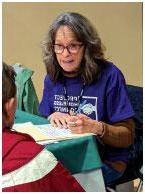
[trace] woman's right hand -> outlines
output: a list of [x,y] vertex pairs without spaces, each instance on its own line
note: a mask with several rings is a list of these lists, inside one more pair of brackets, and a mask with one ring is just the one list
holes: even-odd
[[66,120],[71,116],[69,114],[65,113],[57,112],[53,112],[55,113],[52,113],[49,117],[50,122],[52,126],[62,128],[68,128],[67,125],[67,121]]

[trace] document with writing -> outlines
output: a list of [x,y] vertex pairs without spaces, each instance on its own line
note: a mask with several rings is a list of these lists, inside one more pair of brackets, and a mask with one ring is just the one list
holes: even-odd
[[28,123],[14,124],[13,126],[13,130],[15,130],[15,131],[28,134],[33,137],[36,142],[48,141],[48,143],[50,143],[63,140],[77,138],[90,135],[95,135],[92,133],[76,134],[72,133],[70,129],[60,128],[56,128],[51,125],[52,124],[35,125],[30,122],[26,122]]

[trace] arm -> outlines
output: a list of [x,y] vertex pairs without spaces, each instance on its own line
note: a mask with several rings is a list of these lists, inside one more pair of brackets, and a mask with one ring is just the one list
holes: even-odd
[[134,131],[135,125],[133,119],[127,119],[125,120],[120,122],[114,123],[116,124],[111,125],[104,123],[103,124],[104,130],[102,138],[101,136],[100,138],[104,144],[107,144],[114,147],[127,147],[132,144],[133,144],[134,140]]
[[[103,122],[99,122],[88,117],[84,115],[80,114],[81,115],[71,117],[68,122],[68,128],[70,128],[73,133],[93,133],[97,135],[103,143],[114,147],[127,147],[133,143],[134,137],[134,123],[133,119],[127,119],[120,122],[115,123],[111,125]],[[70,127],[69,122],[73,122],[76,124],[73,126],[71,125]]]
[[45,76],[44,82],[43,95],[40,103],[39,106],[38,110],[40,115],[46,118],[52,113],[52,111],[50,107],[50,103],[49,100],[52,95],[52,91],[53,91],[52,89],[53,87],[48,77],[49,76]]

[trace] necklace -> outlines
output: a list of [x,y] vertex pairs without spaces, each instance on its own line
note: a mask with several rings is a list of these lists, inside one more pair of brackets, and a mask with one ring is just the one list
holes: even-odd
[[80,95],[78,96],[77,105],[77,106],[74,111],[74,108],[71,108],[69,105],[68,95],[66,85],[64,81],[63,85],[64,95],[67,102],[67,107],[70,115],[73,116],[77,114],[77,112],[78,114],[80,110],[79,110],[81,99],[82,101],[82,97],[84,92],[85,83],[84,82],[81,88]]

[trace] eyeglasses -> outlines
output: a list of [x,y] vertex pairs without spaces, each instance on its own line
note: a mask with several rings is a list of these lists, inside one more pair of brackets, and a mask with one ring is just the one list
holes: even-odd
[[54,52],[57,54],[62,54],[63,53],[65,48],[67,49],[67,50],[70,54],[74,54],[78,53],[79,49],[84,45],[82,44],[71,44],[67,46],[62,45],[58,44],[54,44]]

